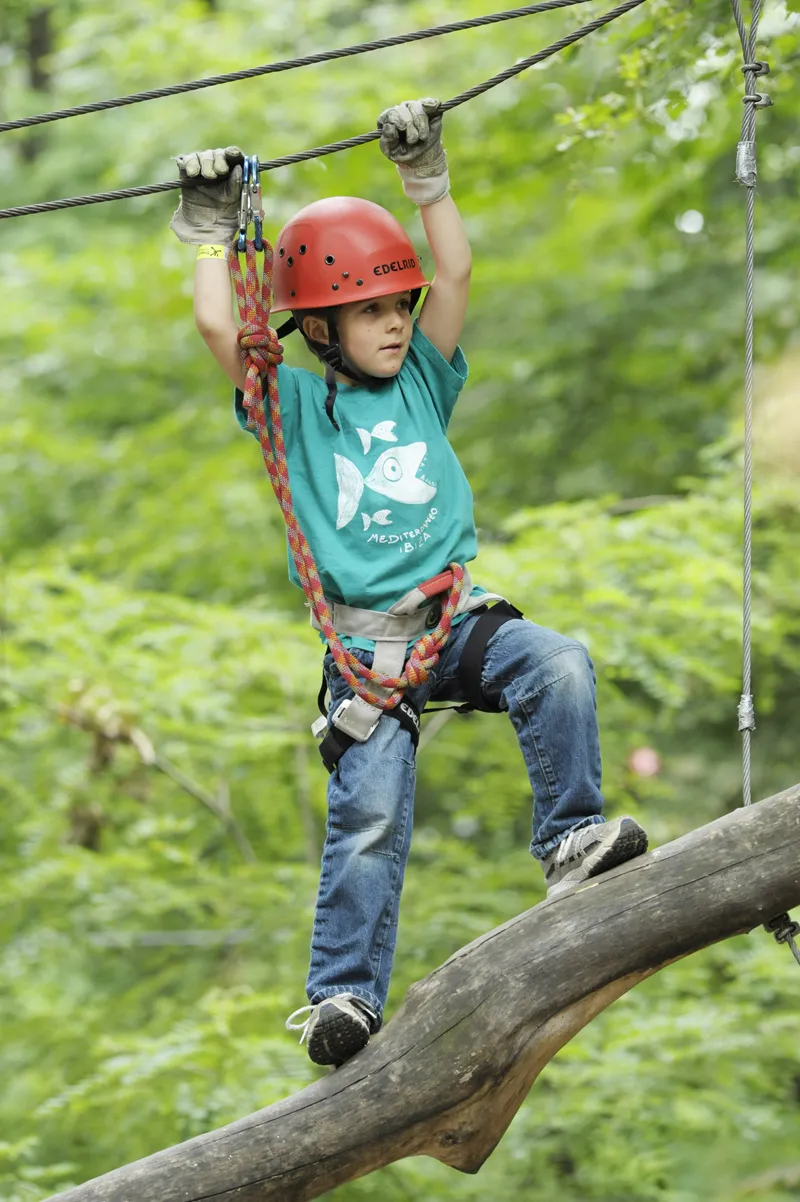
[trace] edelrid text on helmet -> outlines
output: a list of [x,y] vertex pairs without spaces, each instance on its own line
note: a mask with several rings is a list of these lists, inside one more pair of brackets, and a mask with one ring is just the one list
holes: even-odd
[[413,258],[400,261],[395,260],[390,263],[383,263],[372,268],[375,275],[385,275],[392,272],[415,269],[418,265],[416,259]]

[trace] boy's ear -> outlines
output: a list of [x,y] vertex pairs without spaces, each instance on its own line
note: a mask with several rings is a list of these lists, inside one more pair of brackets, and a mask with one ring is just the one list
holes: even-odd
[[329,339],[327,319],[313,315],[308,315],[303,320],[303,333],[312,341],[328,345]]

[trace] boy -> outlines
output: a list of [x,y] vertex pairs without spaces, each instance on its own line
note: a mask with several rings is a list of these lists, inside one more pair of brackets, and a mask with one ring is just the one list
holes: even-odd
[[[472,560],[477,553],[471,491],[445,433],[468,369],[458,344],[468,300],[472,253],[451,195],[437,101],[409,101],[380,115],[381,150],[397,166],[406,195],[418,205],[436,271],[416,322],[411,313],[425,281],[410,241],[392,215],[367,201],[336,197],[307,206],[281,232],[276,248],[273,310],[290,309],[307,343],[325,365],[325,378],[283,365],[278,366],[280,409],[296,515],[312,549],[337,632],[362,665],[388,671],[380,655],[400,653],[388,675],[398,676],[415,641],[440,619],[443,568]],[[328,652],[323,666],[331,698],[323,755],[329,768],[328,819],[306,989],[309,1003],[288,1019],[316,1064],[341,1065],[381,1027],[395,945],[399,902],[410,842],[415,775],[415,718],[429,700],[475,703],[480,709],[508,712],[518,737],[535,798],[531,852],[542,864],[550,897],[646,851],[647,835],[631,817],[603,820],[594,669],[582,644],[525,620],[509,606],[481,638],[479,664],[464,672],[465,649],[493,597],[466,581],[451,632],[427,678],[405,691],[402,705],[383,713],[355,697]],[[195,280],[195,320],[202,337],[237,389],[237,418],[248,426],[240,398],[246,382],[224,255],[238,227],[241,153],[233,149],[179,156],[183,194],[171,226],[181,240],[200,245]]]

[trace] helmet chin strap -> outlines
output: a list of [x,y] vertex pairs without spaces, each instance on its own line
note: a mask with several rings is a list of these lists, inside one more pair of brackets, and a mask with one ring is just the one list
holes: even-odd
[[356,383],[364,384],[369,388],[377,388],[385,382],[382,378],[376,377],[362,371],[349,361],[342,350],[334,311],[328,311],[327,318],[329,340],[327,344],[316,342],[303,333],[309,346],[324,364],[327,393],[325,401],[325,412],[336,430],[340,429],[334,415],[334,407],[337,391],[336,372],[345,375]]

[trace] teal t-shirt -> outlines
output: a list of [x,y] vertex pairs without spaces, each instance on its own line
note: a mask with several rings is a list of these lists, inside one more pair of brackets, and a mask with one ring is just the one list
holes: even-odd
[[[477,545],[471,488],[445,433],[469,369],[459,347],[448,363],[415,323],[408,353],[399,373],[377,389],[339,383],[335,406],[336,430],[325,412],[326,385],[320,375],[281,364],[278,368],[280,410],[295,514],[311,548],[326,597],[330,600],[368,609],[385,610],[416,585],[442,571],[451,560],[464,564],[476,558]],[[237,389],[235,404],[238,423],[247,430],[242,394]],[[290,553],[289,579],[301,586]],[[352,644],[371,649],[375,643],[355,638]]]

